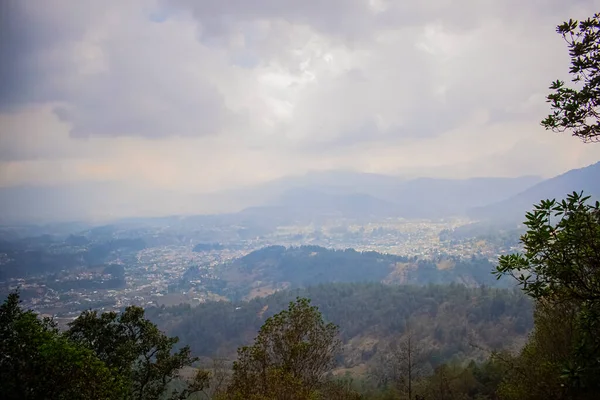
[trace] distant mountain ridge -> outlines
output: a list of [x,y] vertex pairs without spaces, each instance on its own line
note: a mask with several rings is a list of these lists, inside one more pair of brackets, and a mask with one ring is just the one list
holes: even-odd
[[[335,183],[322,178],[317,185],[297,179],[292,187],[288,186],[289,182],[284,180],[268,184],[272,198],[259,206],[246,208],[242,212],[245,216],[252,215],[257,218],[277,218],[283,223],[300,220],[304,221],[327,217],[340,217],[356,219],[393,217],[414,218],[438,218],[451,216],[464,215],[469,209],[512,196],[541,181],[540,177],[528,176],[516,178],[475,178],[460,180],[423,178],[406,181],[389,177],[359,175],[360,185],[345,184],[343,179]],[[346,173],[345,182],[351,181]],[[245,196],[242,191],[238,196]],[[250,199],[256,196],[248,195]],[[249,189],[251,192],[258,189]]]
[[122,218],[136,217],[148,220],[177,215],[187,218],[231,224],[261,223],[268,221],[268,227],[297,222],[309,223],[331,218],[372,219],[393,217],[434,219],[455,216],[469,216],[476,219],[519,218],[534,203],[546,197],[563,197],[569,192],[583,190],[595,195],[599,193],[600,162],[591,166],[571,171],[557,177],[545,180],[535,176],[525,176],[513,178],[489,178],[451,179],[421,178],[408,180],[400,177],[345,171],[325,171],[308,173],[302,176],[291,176],[256,185],[210,194],[161,190],[107,182],[44,187],[30,186],[0,188],[0,223],[72,221],[117,221]]
[[241,214],[246,216],[253,215],[257,217],[272,217],[279,218],[282,223],[289,222],[306,222],[320,217],[341,218],[364,218],[368,219],[379,218],[402,214],[399,206],[391,202],[364,193],[337,194],[310,189],[299,188],[287,190],[272,206],[252,207],[243,210]]
[[523,221],[526,212],[532,209],[534,204],[538,204],[541,200],[550,199],[564,199],[569,193],[582,191],[596,200],[600,199],[600,162],[599,162],[586,167],[572,170],[558,176],[543,181],[507,199],[482,207],[473,208],[469,211],[468,215],[474,218],[501,221]]

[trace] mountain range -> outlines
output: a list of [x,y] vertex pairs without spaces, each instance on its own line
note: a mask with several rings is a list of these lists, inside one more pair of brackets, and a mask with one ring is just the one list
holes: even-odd
[[470,210],[468,214],[472,217],[478,219],[486,219],[494,221],[509,221],[519,219],[523,219],[525,212],[531,210],[533,205],[538,203],[542,200],[549,199],[560,199],[565,198],[567,194],[574,192],[583,192],[596,200],[600,199],[600,162],[584,168],[575,169],[550,179],[544,180],[517,194],[483,207],[477,207]]
[[561,175],[545,180],[535,176],[526,176],[514,178],[474,178],[461,180],[424,178],[405,180],[380,175],[340,173],[309,174],[302,179],[273,181],[265,185],[239,190],[235,195],[244,198],[257,198],[259,193],[265,196],[259,206],[246,208],[238,214],[251,218],[275,219],[282,223],[304,221],[330,217],[357,219],[367,219],[391,217],[416,218],[443,218],[453,216],[467,216],[474,219],[506,224],[519,223],[526,212],[542,199],[561,198],[574,191],[583,191],[595,198],[600,198],[600,162],[586,167],[569,171]]
[[339,171],[312,172],[302,176],[287,177],[261,184],[210,194],[184,193],[111,183],[91,183],[46,187],[22,186],[0,188],[0,223],[74,221],[107,221],[130,217],[146,217],[176,215],[218,215],[221,220],[234,224],[240,221],[267,220],[276,225],[294,222],[310,222],[326,218],[368,219],[394,217],[411,218],[443,218],[453,216],[466,216],[482,220],[519,220],[533,204],[544,198],[561,198],[570,192],[582,190],[594,196],[600,195],[600,162],[587,167],[570,171],[556,177],[544,180],[536,176],[525,176],[513,178],[493,178],[449,179],[421,178],[408,180],[398,177],[374,174]]

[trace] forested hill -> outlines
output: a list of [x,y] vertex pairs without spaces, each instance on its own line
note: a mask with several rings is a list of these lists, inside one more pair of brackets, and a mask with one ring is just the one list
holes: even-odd
[[[215,272],[224,284],[221,294],[235,300],[266,295],[282,289],[304,287],[323,283],[338,282],[382,282],[392,284],[417,284],[460,283],[470,286],[486,285],[500,287],[509,285],[509,281],[498,281],[491,273],[495,265],[486,258],[479,257],[463,258],[446,256],[431,260],[370,252],[359,252],[352,249],[334,250],[316,246],[287,247],[279,246],[271,246],[253,252],[244,257],[218,267]],[[184,280],[188,281],[194,272],[193,267]]]
[[432,351],[428,354],[432,365],[452,359],[482,358],[488,355],[479,348],[502,349],[518,347],[523,343],[532,326],[532,303],[517,290],[485,288],[467,288],[462,285],[395,286],[376,283],[337,283],[280,292],[264,298],[256,298],[247,302],[207,302],[195,307],[184,305],[168,308],[152,308],[147,310],[149,317],[170,334],[179,336],[182,342],[190,345],[194,354],[206,356],[234,357],[237,346],[251,343],[260,327],[268,317],[286,308],[288,303],[298,296],[310,298],[327,320],[339,325],[344,349],[337,366],[348,368],[368,364],[385,346],[388,341],[399,338],[410,329],[422,345]]

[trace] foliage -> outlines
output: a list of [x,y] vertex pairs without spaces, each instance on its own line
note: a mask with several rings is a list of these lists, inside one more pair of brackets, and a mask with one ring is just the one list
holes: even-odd
[[[598,398],[600,387],[597,377],[600,370],[600,203],[591,204],[590,197],[584,197],[582,193],[574,192],[563,201],[544,200],[525,216],[527,231],[521,238],[525,253],[500,257],[495,273],[498,277],[509,275],[515,278],[523,291],[536,300],[535,329],[529,341],[518,357],[508,357],[505,364],[510,365],[506,380],[500,385],[499,394],[505,399],[587,399]],[[547,97],[554,112],[541,122],[548,129],[561,132],[567,130],[585,142],[600,141],[600,123],[598,116],[600,85],[600,14],[581,22],[570,20],[558,26],[557,31],[567,42],[571,59],[572,80],[579,88],[567,88],[561,80],[554,81],[549,89],[555,91]]]
[[[282,246],[269,246],[251,253],[226,265],[220,267],[215,273],[228,284],[220,293],[234,300],[250,296],[255,289],[268,288],[276,289],[305,287],[334,282],[377,282],[421,284],[457,282],[475,286],[484,285],[502,287],[507,283],[493,279],[489,272],[493,266],[487,258],[479,257],[464,258],[449,256],[445,256],[434,259],[423,259],[380,253],[372,251],[360,252],[353,249],[336,250],[315,246],[286,247]],[[440,264],[447,264],[449,268],[439,269]]]
[[561,377],[563,366],[572,364],[578,334],[577,325],[577,308],[568,303],[552,304],[541,299],[537,305],[535,316],[535,328],[528,342],[521,352],[518,357],[507,355],[496,355],[497,359],[507,367],[506,375],[499,388],[499,393],[503,399],[547,399],[580,398],[567,387]]
[[318,393],[320,396],[319,400],[360,400],[364,398],[353,386],[353,379],[329,379],[322,385]]
[[508,274],[514,277],[525,292],[535,299],[546,298],[566,298],[581,301],[591,301],[595,302],[600,300],[600,269],[597,264],[600,259],[600,203],[589,204],[589,198],[575,192],[560,202],[553,200],[546,200],[535,206],[532,212],[527,213],[525,224],[528,229],[521,239],[525,252],[500,257],[496,273],[498,277]]
[[[501,257],[496,271],[497,275],[509,274],[515,277],[525,292],[537,300],[543,300],[553,304],[568,303],[577,309],[578,328],[581,333],[576,351],[579,357],[571,380],[577,381],[577,385],[597,385],[596,380],[591,378],[600,368],[600,263],[600,203],[590,204],[589,198],[575,192],[561,202],[552,201],[542,201],[527,217],[526,223],[528,230],[522,238],[525,253]],[[582,383],[580,374],[588,376],[587,383]]]
[[[600,384],[596,379],[600,366],[600,203],[591,204],[589,198],[575,192],[560,202],[549,200],[543,201],[527,214],[526,225],[528,229],[521,239],[525,250],[524,254],[515,254],[501,257],[495,274],[513,276],[525,292],[539,302],[535,333],[519,359],[520,363],[537,365],[541,368],[530,368],[526,375],[530,380],[545,382],[545,387],[563,388],[569,398],[584,398],[588,393],[600,390]],[[567,339],[557,344],[555,335],[564,327],[567,316],[572,316],[574,326]],[[518,391],[514,398],[525,395]]]
[[[207,302],[194,307],[184,305],[167,308],[151,308],[147,310],[149,318],[190,345],[193,353],[202,356],[234,356],[236,348],[247,343],[266,319],[285,307],[298,296],[310,298],[328,320],[339,326],[340,337],[344,345],[342,352],[337,358],[337,364],[348,368],[371,361],[379,352],[384,350],[387,342],[403,336],[407,331],[406,321],[411,319],[412,329],[417,340],[424,341],[431,350],[428,354],[433,364],[437,365],[454,357],[462,359],[472,357],[482,359],[481,351],[471,346],[470,341],[474,341],[490,349],[506,349],[523,340],[533,324],[532,313],[532,303],[520,291],[503,289],[482,288],[470,289],[458,284],[424,286],[395,286],[376,283],[338,283],[278,292],[268,297],[233,303],[223,302]],[[363,338],[373,338],[369,345],[362,345]]]
[[567,43],[571,60],[571,66],[569,71],[572,76],[572,81],[581,87],[579,88],[568,88],[563,81],[559,80],[552,83],[550,87],[554,92],[546,97],[554,112],[541,122],[545,128],[560,132],[568,130],[575,136],[586,142],[600,141],[600,123],[599,119],[600,95],[600,14],[594,14],[591,18],[581,21],[570,20],[558,26],[557,31]]
[[101,361],[93,352],[78,344],[71,341],[59,332],[51,321],[47,319],[40,320],[32,311],[24,311],[19,307],[19,293],[11,293],[0,307],[0,382],[3,399],[109,399],[122,397],[126,394],[123,380]]
[[182,368],[189,366],[197,359],[191,357],[189,347],[184,347],[175,352],[171,351],[179,339],[165,336],[154,324],[144,318],[144,309],[137,307],[128,307],[123,314],[107,313],[99,315],[93,311],[85,311],[70,326],[68,332],[60,332],[50,319],[40,319],[33,311],[23,311],[19,305],[19,294],[13,291],[0,307],[0,381],[3,398],[15,399],[186,399],[191,394],[202,390],[206,387],[209,377],[207,371],[197,370],[191,380],[182,379],[179,375]]
[[[496,393],[500,384],[505,378],[508,368],[506,364],[496,359],[496,357],[492,357],[479,364],[473,361],[466,363],[451,363],[438,365],[434,370],[415,381],[413,391],[415,400],[494,400],[498,398]],[[363,390],[363,400],[404,400],[409,399],[409,394],[405,391],[387,387]]]
[[169,390],[169,384],[178,377],[179,370],[197,360],[191,356],[189,347],[185,346],[173,354],[172,350],[178,341],[178,337],[167,337],[152,323],[144,317],[144,308],[130,306],[122,313],[108,312],[99,315],[96,311],[85,311],[71,324],[66,336],[73,341],[92,350],[109,368],[113,368],[129,382],[131,397],[138,399],[163,399],[166,394],[173,399],[184,399],[191,393],[203,389],[208,378],[205,372],[200,370],[186,388],[179,390]]
[[245,346],[238,349],[238,360],[234,363],[232,382],[228,391],[233,398],[279,399],[288,398],[304,399],[317,394],[318,389],[325,381],[325,374],[333,367],[334,357],[339,345],[337,326],[330,323],[325,323],[317,308],[311,305],[308,299],[299,298],[290,304],[287,309],[266,320],[252,346]]
[[[245,321],[263,321],[268,316],[253,345],[240,348],[232,377],[221,362],[209,373],[198,369],[192,384],[175,374],[183,363],[177,361],[179,352],[173,354],[164,350],[175,345],[175,341],[161,334],[153,324],[144,319],[144,310],[133,307],[121,314],[111,313],[97,314],[91,311],[82,314],[64,335],[57,332],[62,342],[93,357],[85,363],[88,368],[98,365],[99,371],[105,371],[106,380],[86,375],[85,388],[77,387],[77,360],[67,356],[60,369],[69,372],[68,382],[77,389],[78,393],[49,398],[104,398],[97,394],[86,397],[90,390],[100,391],[104,381],[110,390],[106,398],[185,398],[193,391],[206,388],[209,381],[213,386],[211,394],[215,399],[333,399],[344,400],[402,398],[410,381],[415,400],[426,394],[430,398],[482,399],[499,381],[486,365],[465,367],[453,363],[448,371],[439,363],[453,356],[463,360],[471,346],[468,342],[471,335],[489,345],[491,338],[510,336],[514,329],[515,315],[519,312],[526,316],[530,307],[519,292],[487,288],[469,289],[459,285],[419,287],[395,287],[378,284],[332,284],[313,288],[277,293],[269,298],[234,304],[210,303],[195,309],[182,307],[154,311],[169,312],[195,320],[219,334],[225,325],[216,324],[217,318],[224,319],[236,314],[251,317]],[[359,381],[330,379],[329,373],[333,367],[368,361],[377,349],[362,349],[362,356],[350,343],[366,334],[379,339],[380,350],[396,349],[399,357],[395,360],[405,364],[407,342],[411,360],[411,377],[408,381],[399,374],[400,391],[376,385],[359,395]],[[336,309],[342,322],[348,321],[340,332],[348,351],[345,359],[336,354],[339,344],[336,326],[324,322],[319,311],[305,299],[295,299],[284,312],[272,314],[292,296],[306,295],[315,298],[330,313]],[[208,314],[197,314],[191,312],[210,305],[215,312],[215,319],[207,319]],[[48,373],[43,385],[53,385],[58,389],[60,380]],[[69,352],[61,346],[54,355],[62,357]],[[435,373],[429,377],[423,372],[433,367]],[[236,332],[242,341],[249,331]],[[482,330],[482,321],[491,326]],[[394,337],[402,337],[394,347]],[[382,357],[376,357],[369,362],[377,362]],[[371,314],[382,313],[374,319]],[[406,371],[405,365],[397,369]],[[206,398],[193,395],[189,398]],[[32,313],[27,313],[41,323]],[[26,341],[22,336],[17,342]]]
[[[49,320],[39,319],[32,311],[23,311],[18,305],[18,295],[14,292],[0,308],[0,382],[4,399],[90,399],[209,398],[190,395],[192,391],[205,388],[208,381],[215,386],[211,396],[215,399],[349,400],[406,398],[400,393],[378,388],[359,394],[359,381],[334,378],[330,375],[340,343],[337,327],[324,321],[319,311],[306,299],[298,298],[285,310],[266,320],[253,344],[239,349],[239,357],[234,365],[231,378],[224,364],[217,361],[210,375],[202,370],[196,371],[196,379],[191,383],[167,373],[157,386],[152,381],[175,365],[178,372],[181,365],[177,357],[179,353],[162,353],[162,349],[171,347],[175,342],[156,331],[156,327],[144,319],[141,309],[131,308],[121,315],[85,313],[72,325],[67,334],[60,333]],[[414,399],[490,399],[506,370],[493,359],[481,364],[470,363],[466,366],[457,364],[437,365],[431,377],[415,372],[413,389]],[[418,357],[416,346],[403,339],[396,348],[400,355],[410,353]],[[147,379],[146,390],[140,390],[141,384]],[[399,361],[404,362],[407,358],[400,356]],[[172,394],[164,388],[178,391]],[[146,369],[148,360],[153,367]]]

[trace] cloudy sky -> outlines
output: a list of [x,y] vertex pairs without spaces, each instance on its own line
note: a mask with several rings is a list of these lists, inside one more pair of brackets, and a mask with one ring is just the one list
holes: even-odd
[[599,147],[583,144],[573,138],[544,131],[539,122],[549,111],[544,98],[551,80],[567,77],[569,59],[564,42],[555,32],[555,25],[568,18],[585,18],[600,9],[600,0],[277,0],[5,0],[1,3],[0,130],[0,186],[59,185],[81,182],[116,182],[172,190],[209,192],[315,170],[350,170],[409,176],[451,177],[540,175],[548,177],[600,160]]

